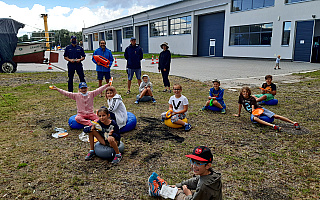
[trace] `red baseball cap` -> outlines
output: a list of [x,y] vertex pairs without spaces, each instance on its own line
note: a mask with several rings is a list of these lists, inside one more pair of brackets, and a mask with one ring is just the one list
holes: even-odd
[[204,146],[198,146],[194,148],[193,153],[189,155],[185,155],[186,157],[199,161],[212,163],[213,157],[213,156],[210,149],[208,147]]

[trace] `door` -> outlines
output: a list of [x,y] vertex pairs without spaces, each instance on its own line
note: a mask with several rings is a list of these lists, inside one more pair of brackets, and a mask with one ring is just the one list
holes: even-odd
[[142,26],[140,26],[139,29],[139,44],[143,51],[143,53],[148,53],[148,26],[146,25]]
[[122,52],[122,37],[121,30],[117,30],[116,33],[117,43],[117,47],[116,51],[121,52]]
[[295,42],[294,57],[294,61],[299,61],[310,62],[311,56],[312,43],[313,35],[314,24],[314,20],[310,20],[312,21],[302,21],[296,22],[296,37]]
[[216,40],[214,39],[210,39],[210,41],[209,45],[210,43],[209,48],[209,56],[215,56],[215,48]]

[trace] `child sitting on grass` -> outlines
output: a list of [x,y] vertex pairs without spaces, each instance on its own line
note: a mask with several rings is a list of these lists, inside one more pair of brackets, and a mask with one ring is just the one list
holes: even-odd
[[[242,105],[243,105],[244,109],[251,114],[251,117],[252,121],[255,121],[261,124],[273,127],[276,130],[280,132],[282,128],[276,125],[266,122],[259,118],[262,116],[266,116],[269,118],[273,118],[288,122],[293,124],[295,129],[299,130],[300,129],[300,125],[296,122],[294,122],[287,118],[276,114],[270,111],[269,110],[258,105],[255,98],[251,96],[251,91],[249,87],[243,87],[240,92],[239,101],[238,99],[239,109],[238,114],[234,114],[234,116],[239,117],[240,117]],[[264,111],[261,115],[257,116],[253,115],[252,112],[258,108],[263,108]]]
[[[174,124],[176,124],[184,126],[185,130],[185,131],[189,131],[192,128],[190,124],[183,121],[182,121],[185,117],[186,119],[186,113],[188,109],[188,100],[185,96],[181,94],[182,90],[182,86],[179,84],[174,84],[173,89],[174,95],[170,97],[169,102],[169,110],[172,110],[171,115],[171,122]],[[166,112],[165,112],[161,114],[162,121],[164,121],[166,118],[167,120],[166,113]]]
[[139,91],[140,95],[138,100],[135,101],[135,104],[139,104],[140,101],[143,96],[150,96],[153,103],[156,103],[156,101],[153,96],[153,90],[152,83],[150,81],[149,76],[145,74],[145,75],[142,76],[142,81],[139,87]]
[[119,94],[118,95],[116,90],[113,86],[109,86],[106,90],[106,96],[107,102],[109,107],[108,108],[110,115],[111,119],[113,119],[118,125],[120,129],[126,125],[127,119],[127,111],[125,106],[120,95]]
[[273,82],[272,84],[272,75],[266,75],[265,77],[266,83],[263,83],[262,86],[263,89],[261,89],[262,93],[262,94],[253,95],[257,102],[266,101],[272,100],[276,94],[276,86]]
[[212,101],[213,106],[215,106],[221,109],[221,113],[225,114],[226,112],[224,106],[225,108],[225,104],[223,100],[224,91],[225,90],[220,88],[220,81],[216,79],[212,80],[213,86],[210,90],[209,93],[210,96],[207,98],[209,99],[206,103],[206,105],[200,111],[207,110],[210,104],[210,101]]
[[79,84],[79,93],[75,93],[69,92],[66,91],[56,87],[57,86],[52,86],[52,89],[57,91],[66,96],[76,101],[77,107],[77,115],[75,119],[78,123],[86,126],[90,126],[92,125],[91,121],[97,121],[98,119],[97,115],[94,112],[93,108],[94,98],[98,95],[110,85],[106,84],[93,91],[88,91],[87,85],[84,81]]
[[85,127],[83,131],[89,134],[90,150],[86,157],[85,156],[85,161],[93,159],[95,157],[94,144],[94,137],[96,137],[99,142],[103,145],[109,145],[115,150],[116,154],[112,163],[115,164],[119,163],[121,161],[122,157],[121,153],[119,151],[118,145],[120,144],[120,140],[121,136],[120,135],[119,128],[115,121],[110,119],[110,115],[108,110],[106,107],[102,107],[98,110],[97,115],[99,119],[97,122],[100,126],[96,125],[88,126]]

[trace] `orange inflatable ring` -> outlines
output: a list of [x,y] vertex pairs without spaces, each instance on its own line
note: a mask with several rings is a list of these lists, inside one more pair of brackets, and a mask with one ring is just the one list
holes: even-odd
[[[166,126],[173,128],[181,128],[182,126],[183,125],[173,124],[171,121],[171,119],[166,119],[164,122]],[[184,118],[182,121],[186,123],[188,122],[187,119],[188,118]]]
[[166,118],[170,118],[172,115],[173,110],[168,110],[166,113]]
[[97,63],[98,64],[107,68],[111,67],[108,65],[110,65],[110,61],[102,56],[98,55],[94,55],[93,57],[94,59]]

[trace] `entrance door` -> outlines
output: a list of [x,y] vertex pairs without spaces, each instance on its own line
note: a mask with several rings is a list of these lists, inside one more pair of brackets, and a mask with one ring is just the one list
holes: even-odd
[[210,39],[209,52],[209,56],[215,56],[215,50],[216,40],[214,39]]
[[117,43],[117,47],[116,51],[121,52],[122,52],[122,37],[121,30],[117,30],[116,33]]
[[294,57],[294,61],[299,61],[310,62],[311,56],[312,42],[314,30],[313,31],[314,25],[314,20],[310,20],[312,21],[300,21],[296,23],[296,37],[295,42]]
[[143,53],[148,53],[148,26],[146,25],[142,26],[140,26],[139,29],[139,44],[143,51]]

